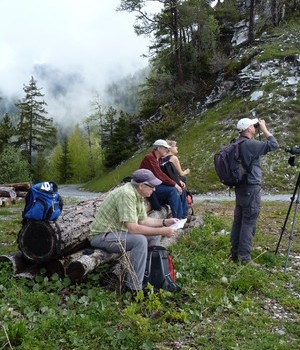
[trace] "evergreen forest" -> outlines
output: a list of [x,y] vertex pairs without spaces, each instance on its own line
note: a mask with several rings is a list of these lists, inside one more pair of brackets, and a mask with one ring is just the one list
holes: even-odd
[[[176,138],[180,147],[180,155],[184,163],[192,169],[190,185],[195,192],[219,189],[211,163],[213,153],[233,136],[235,121],[244,116],[264,117],[283,142],[292,146],[299,141],[299,129],[294,127],[299,119],[299,63],[299,0],[250,0],[245,2],[237,0],[212,1],[204,0],[156,0],[157,12],[148,12],[147,6],[150,0],[121,0],[117,11],[134,13],[136,20],[134,27],[136,35],[150,36],[152,40],[148,50],[149,66],[145,70],[118,81],[112,81],[106,88],[106,92],[110,97],[111,105],[104,105],[100,96],[91,96],[93,112],[87,111],[80,122],[67,128],[56,121],[55,115],[47,115],[47,94],[32,75],[23,87],[24,97],[14,102],[14,106],[6,109],[0,95],[0,157],[2,168],[0,183],[28,181],[36,182],[50,179],[58,183],[86,183],[89,188],[95,190],[107,190],[138,167],[139,161],[154,141],[159,138]],[[245,85],[241,72],[256,65],[261,67],[269,62],[279,65],[289,61],[296,67],[293,72],[296,83],[280,87],[277,80],[260,76],[255,85]],[[275,174],[266,179],[267,187],[282,190],[286,185],[283,179],[294,180],[293,170],[287,169],[285,153],[279,153],[271,163]],[[249,97],[259,85],[259,93],[264,90],[264,98],[254,100]],[[274,104],[269,96],[278,91]],[[215,92],[217,98],[211,99]],[[223,93],[219,87],[225,87]]]

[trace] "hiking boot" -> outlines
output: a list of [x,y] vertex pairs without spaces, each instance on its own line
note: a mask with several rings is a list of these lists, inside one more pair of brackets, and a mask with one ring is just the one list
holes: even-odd
[[231,261],[235,263],[238,263],[239,260],[237,255],[232,255],[231,252],[228,256],[229,261]]

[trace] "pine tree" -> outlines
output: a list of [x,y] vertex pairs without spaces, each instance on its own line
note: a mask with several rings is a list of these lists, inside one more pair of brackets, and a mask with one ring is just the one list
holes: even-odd
[[24,85],[25,97],[15,105],[20,109],[20,119],[17,128],[18,138],[17,145],[22,149],[24,154],[27,156],[29,164],[33,164],[33,153],[36,151],[42,151],[54,144],[56,135],[56,129],[53,124],[53,119],[45,116],[47,112],[45,108],[47,104],[43,99],[44,96],[41,91],[37,86],[37,82],[32,76],[28,86]]
[[[58,171],[62,183],[67,183],[73,175],[70,162],[70,156],[68,147],[69,141],[68,136],[64,137],[63,142],[61,148],[61,152],[60,156],[57,157],[58,161],[57,162],[58,167]],[[59,149],[58,152],[59,154]]]
[[11,119],[8,113],[6,113],[0,123],[0,153],[2,152],[5,146],[9,144],[10,138],[14,135],[15,131],[15,130],[12,124]]
[[131,121],[131,116],[122,112],[121,113],[120,118],[115,123],[105,151],[105,158],[104,165],[108,168],[114,167],[123,161],[131,157],[138,147],[138,144],[135,139],[135,131],[134,126]]
[[103,129],[102,134],[101,141],[103,151],[104,149],[104,154],[107,146],[113,134],[118,117],[117,114],[117,110],[110,106],[107,111],[104,115],[104,120],[102,128]]

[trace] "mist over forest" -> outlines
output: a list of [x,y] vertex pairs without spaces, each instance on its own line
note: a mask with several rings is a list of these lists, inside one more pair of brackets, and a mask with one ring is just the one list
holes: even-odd
[[[139,85],[145,81],[148,72],[148,68],[141,69],[132,74],[127,75],[111,81],[103,87],[103,91],[97,91],[88,85],[83,74],[79,71],[63,71],[53,66],[44,64],[45,65],[35,65],[33,71],[33,76],[37,81],[39,87],[44,95],[44,99],[47,105],[48,116],[54,119],[63,129],[67,129],[77,123],[81,123],[83,119],[94,112],[94,103],[95,99],[100,99],[101,103],[108,108],[111,106],[118,110],[122,110],[133,115],[137,112],[138,102],[138,93]],[[9,96],[0,91],[0,121],[4,114],[14,115],[19,112],[15,105],[22,97],[23,91],[23,86],[20,86],[20,90],[16,91],[14,95]],[[24,84],[28,84],[27,80]]]

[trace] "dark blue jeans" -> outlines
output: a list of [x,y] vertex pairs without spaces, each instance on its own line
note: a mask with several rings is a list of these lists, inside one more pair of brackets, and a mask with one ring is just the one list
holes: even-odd
[[252,241],[255,234],[257,221],[260,212],[261,194],[261,185],[240,185],[235,188],[236,200],[234,214],[234,219],[232,227],[230,239],[231,243],[231,254],[233,258],[240,257],[242,261],[248,261],[251,259],[252,245]]
[[171,210],[173,218],[178,218],[180,219],[186,217],[188,213],[188,207],[186,197],[186,191],[183,191],[181,197],[178,192],[174,186],[169,186],[161,184],[162,185],[156,186],[154,195],[157,197],[158,201],[162,204],[166,204],[170,205]]

